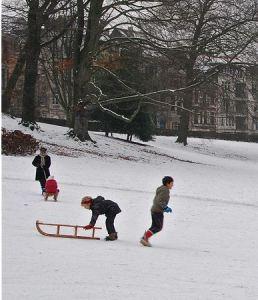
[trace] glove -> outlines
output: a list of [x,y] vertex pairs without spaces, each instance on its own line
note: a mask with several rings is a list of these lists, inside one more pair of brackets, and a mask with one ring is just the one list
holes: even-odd
[[84,225],[83,229],[86,230],[92,229],[94,226],[90,224],[85,226]]
[[172,213],[172,209],[171,208],[167,206],[167,207],[164,208],[164,212],[168,213]]

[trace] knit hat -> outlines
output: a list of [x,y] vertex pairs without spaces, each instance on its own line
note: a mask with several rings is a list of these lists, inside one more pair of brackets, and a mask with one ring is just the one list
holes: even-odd
[[92,202],[92,198],[90,196],[86,196],[84,197],[83,197],[81,201],[81,205],[86,204],[91,204]]

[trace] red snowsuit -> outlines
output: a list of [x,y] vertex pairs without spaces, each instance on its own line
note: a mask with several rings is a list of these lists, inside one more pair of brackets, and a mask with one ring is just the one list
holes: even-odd
[[57,187],[57,183],[55,179],[48,179],[46,182],[45,189],[46,193],[51,194],[55,194],[59,191]]

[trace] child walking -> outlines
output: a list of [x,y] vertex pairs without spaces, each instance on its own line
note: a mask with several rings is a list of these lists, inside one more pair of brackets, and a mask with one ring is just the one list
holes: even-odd
[[90,223],[83,228],[86,230],[88,230],[94,227],[99,215],[104,214],[105,214],[106,218],[106,228],[109,235],[104,239],[107,241],[113,241],[118,239],[117,233],[114,226],[114,223],[116,215],[120,213],[121,209],[119,208],[118,204],[110,200],[105,200],[105,198],[101,196],[99,196],[95,198],[93,198],[89,196],[86,196],[82,198],[81,202],[81,206],[92,211],[92,217]]
[[162,180],[163,185],[157,188],[155,198],[154,196],[153,204],[151,208],[152,225],[151,226],[144,234],[141,240],[140,241],[141,244],[145,246],[151,247],[151,244],[149,242],[149,238],[154,234],[162,230],[164,217],[164,212],[169,213],[173,212],[171,208],[167,206],[169,201],[170,195],[170,189],[172,189],[174,181],[172,177],[168,176],[165,176]]

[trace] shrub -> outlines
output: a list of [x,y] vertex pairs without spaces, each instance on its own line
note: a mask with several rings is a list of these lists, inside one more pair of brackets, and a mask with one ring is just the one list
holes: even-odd
[[21,155],[34,154],[39,147],[39,142],[29,134],[25,134],[18,130],[10,131],[8,131],[4,128],[2,128],[2,154],[7,155]]

